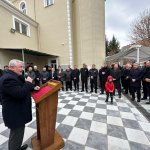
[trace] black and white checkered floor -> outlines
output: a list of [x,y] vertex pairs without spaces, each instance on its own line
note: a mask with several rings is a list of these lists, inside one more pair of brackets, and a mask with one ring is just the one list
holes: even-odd
[[[112,106],[109,101],[106,105],[105,100],[105,95],[101,95],[92,93],[70,92],[59,92],[59,101],[58,108],[57,121],[56,126],[59,133],[61,134],[65,141],[65,146],[62,150],[150,150],[150,124],[138,110],[131,104],[127,98],[123,97],[119,99],[115,97],[114,103]],[[32,150],[31,141],[31,137],[36,134],[36,128],[35,107],[33,101],[33,118],[32,122],[31,122],[26,125],[26,129],[24,138],[24,142],[29,144],[28,150]],[[7,150],[9,130],[4,126],[1,113],[1,105],[0,108],[0,150]]]

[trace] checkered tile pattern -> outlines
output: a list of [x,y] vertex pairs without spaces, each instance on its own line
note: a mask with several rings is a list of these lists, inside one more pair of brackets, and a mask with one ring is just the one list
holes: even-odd
[[[105,95],[101,95],[93,93],[89,93],[73,92],[59,92],[59,100],[56,126],[59,133],[61,134],[65,141],[65,146],[63,150],[150,150],[150,124],[138,110],[124,97],[120,99],[116,95],[113,105],[109,102],[105,104]],[[31,137],[36,134],[35,110],[34,101],[33,104],[33,121],[27,124],[25,134],[24,143],[30,144],[28,150],[32,150],[31,141]],[[9,130],[4,126],[1,113],[1,107],[0,110],[0,149],[7,150],[8,138],[9,134]]]
[[139,103],[146,111],[150,113],[150,105],[149,105],[145,103],[150,101],[148,99],[146,100],[141,100],[141,102]]

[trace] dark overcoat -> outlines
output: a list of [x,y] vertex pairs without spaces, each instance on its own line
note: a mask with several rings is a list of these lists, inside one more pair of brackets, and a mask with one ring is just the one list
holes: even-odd
[[116,79],[115,81],[114,79],[114,83],[115,87],[119,87],[121,84],[121,70],[119,69],[115,70],[111,70],[111,73],[110,73],[112,77]]
[[79,69],[75,69],[73,70],[72,71],[72,76],[73,80],[75,77],[78,82],[79,80],[80,73]]
[[108,77],[110,74],[110,69],[108,67],[104,67],[100,69],[99,72],[99,78],[101,82],[106,82]]
[[[144,80],[146,78],[150,79],[150,67],[146,67],[146,69],[143,76]],[[150,82],[146,82],[147,86],[149,86],[150,88]]]
[[31,92],[34,88],[33,84],[29,82],[25,82],[25,80],[23,76],[20,76],[15,73],[14,72],[9,70],[7,73],[0,78],[0,95],[2,103],[2,112],[3,118],[5,125],[6,126],[11,129],[13,129],[24,126],[24,125],[32,120],[32,116],[31,97]]
[[[131,68],[129,77],[130,79],[130,86],[133,87],[137,88],[141,88],[141,81],[143,74],[142,75],[142,70],[140,69],[132,69]],[[135,79],[135,82],[132,81],[132,79]]]

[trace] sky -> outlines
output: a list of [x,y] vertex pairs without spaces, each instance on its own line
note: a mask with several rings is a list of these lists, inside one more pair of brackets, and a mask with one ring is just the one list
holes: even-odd
[[106,36],[109,40],[113,38],[111,37],[114,35],[120,43],[120,45],[121,47],[131,43],[131,41],[129,37],[129,33],[130,31],[131,25],[133,22],[139,15],[141,13],[145,10],[148,9],[150,9],[150,0],[106,0],[105,5],[105,12],[106,18],[105,22],[106,26]]

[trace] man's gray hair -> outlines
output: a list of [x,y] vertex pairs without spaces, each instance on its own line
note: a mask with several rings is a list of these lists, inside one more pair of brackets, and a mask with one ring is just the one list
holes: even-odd
[[23,64],[25,62],[15,59],[13,59],[9,61],[9,67],[15,66],[19,63]]

